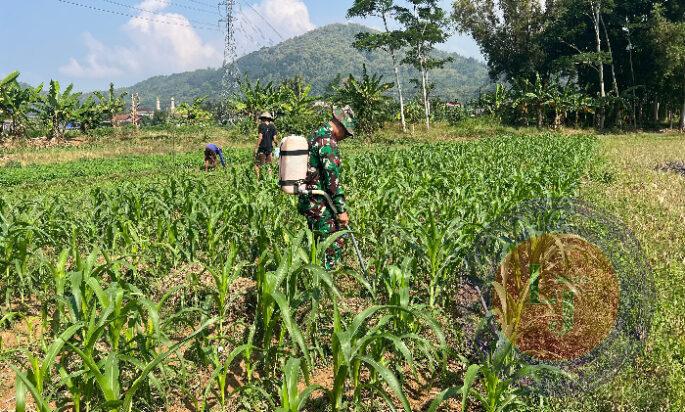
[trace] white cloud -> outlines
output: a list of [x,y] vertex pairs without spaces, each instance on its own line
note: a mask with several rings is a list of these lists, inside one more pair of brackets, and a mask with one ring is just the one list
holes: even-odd
[[139,12],[139,18],[131,18],[122,29],[128,38],[127,46],[108,46],[97,40],[89,33],[84,33],[84,41],[87,51],[85,57],[79,59],[73,57],[59,70],[64,74],[75,78],[88,79],[103,79],[112,80],[123,75],[127,77],[178,72],[219,65],[223,57],[215,47],[203,41],[184,15],[173,13],[160,13],[170,5],[166,0],[145,0],[135,7],[141,10],[159,13],[154,14]]

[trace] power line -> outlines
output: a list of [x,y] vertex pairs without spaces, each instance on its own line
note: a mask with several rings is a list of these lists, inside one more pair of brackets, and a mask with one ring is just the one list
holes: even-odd
[[130,5],[125,4],[121,3],[111,0],[100,0],[114,5],[131,9],[141,12],[156,15],[163,16],[167,18],[179,19],[180,20],[188,21],[204,26],[210,26],[214,23],[211,23],[190,19],[184,16],[177,16],[144,9]]
[[210,7],[215,7],[215,5],[196,0],[187,0],[190,1],[192,3],[193,3]]
[[244,13],[241,5],[239,5],[239,10],[240,14],[243,18],[241,20],[248,24],[252,28],[254,32],[258,33],[261,37],[264,40],[265,44],[271,45],[275,44],[272,38],[267,38],[263,30],[260,29],[252,20],[248,15]]
[[280,37],[282,41],[286,40],[284,36],[261,14],[253,4],[247,3],[247,4],[263,21],[265,23]]
[[96,7],[66,0],[56,0],[59,2],[92,10],[95,11],[117,15],[131,18],[141,20],[183,27],[187,27],[199,29],[203,30],[216,31],[221,31],[217,29],[212,27],[207,27],[197,26],[189,24],[185,24],[180,22],[174,22],[162,19],[150,18],[142,16],[125,13]]
[[158,3],[170,6],[172,6],[189,10],[201,12],[214,15],[218,14],[218,10],[214,10],[215,6],[212,6],[212,10],[204,9],[173,2],[164,0],[148,0]]

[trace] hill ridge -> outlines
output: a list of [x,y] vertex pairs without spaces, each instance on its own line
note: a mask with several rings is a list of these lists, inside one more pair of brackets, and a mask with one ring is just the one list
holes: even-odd
[[[360,74],[365,63],[370,73],[382,74],[387,82],[392,82],[394,76],[390,58],[385,52],[361,52],[351,47],[356,33],[374,30],[356,23],[333,23],[286,40],[276,45],[262,48],[239,58],[237,64],[241,74],[252,80],[271,81],[277,82],[300,75],[312,86],[314,94],[321,94],[337,75]],[[219,68],[208,68],[168,75],[155,76],[121,90],[140,93],[143,106],[153,108],[157,97],[161,99],[163,108],[168,107],[173,96],[177,103],[207,96],[210,100],[218,100],[222,76]],[[443,68],[431,72],[430,79],[436,86],[436,95],[447,99],[464,100],[476,96],[479,90],[490,84],[487,68],[482,62],[453,53],[435,51],[441,57],[451,56],[454,60]],[[413,68],[402,66],[402,77],[409,96],[414,93],[408,79],[419,77]]]

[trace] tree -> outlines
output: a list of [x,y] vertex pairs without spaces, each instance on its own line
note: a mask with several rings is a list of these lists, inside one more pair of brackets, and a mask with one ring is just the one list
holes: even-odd
[[82,93],[73,93],[74,86],[71,83],[62,93],[59,81],[53,80],[50,83],[50,88],[47,96],[42,96],[39,102],[40,113],[50,128],[50,134],[53,139],[62,139],[64,136],[67,122],[75,119],[79,105],[79,100]]
[[95,95],[98,99],[100,108],[102,113],[107,115],[107,116],[114,127],[114,118],[117,114],[122,112],[126,106],[125,99],[127,93],[123,93],[117,94],[115,91],[114,84],[110,82],[109,90],[106,96],[100,92],[95,92]]
[[440,7],[438,0],[410,0],[411,8],[396,6],[394,8],[398,21],[405,27],[402,33],[404,41],[409,47],[403,62],[411,65],[420,71],[421,77],[426,124],[427,129],[430,129],[430,101],[428,91],[428,71],[438,68],[442,68],[452,58],[438,59],[431,57],[436,45],[443,43],[449,38],[446,30],[447,18],[445,11]]
[[680,130],[685,132],[685,22],[681,22],[672,21],[665,16],[664,9],[660,4],[656,4],[653,11],[652,34],[662,59],[660,61],[663,67],[668,82],[672,82],[681,86],[676,89],[682,88],[682,103],[680,125]]
[[510,92],[505,85],[498,83],[494,91],[484,94],[480,99],[480,105],[485,109],[487,113],[496,116],[501,123],[504,109],[509,100]]
[[272,82],[263,84],[259,79],[252,84],[247,77],[239,82],[239,93],[229,99],[229,108],[237,114],[246,115],[255,122],[262,111],[269,111],[275,118],[277,114],[282,111],[282,104],[285,98],[284,93],[285,89],[277,86]]
[[365,64],[361,80],[357,80],[352,74],[344,83],[342,87],[337,88],[334,102],[345,105],[350,105],[355,111],[359,124],[359,129],[363,132],[368,133],[372,132],[382,126],[387,117],[389,103],[391,98],[385,93],[393,87],[393,83],[389,83],[383,82],[383,77],[379,75],[369,75]]
[[550,2],[531,0],[455,0],[452,18],[459,31],[468,33],[476,40],[487,59],[491,77],[496,80],[506,76],[509,80],[524,78],[533,81],[539,72],[546,79],[551,69],[551,64],[545,49],[545,30],[552,20],[548,18],[548,9],[544,5]]
[[213,117],[212,113],[204,109],[203,104],[206,98],[195,98],[192,105],[185,102],[180,105],[175,111],[174,116],[181,118],[186,124],[196,124],[211,121]]
[[281,134],[296,134],[303,135],[308,133],[322,123],[325,117],[322,112],[330,113],[324,107],[320,107],[320,112],[317,112],[314,105],[317,99],[312,93],[312,85],[304,82],[302,78],[299,77],[286,81],[281,84],[281,90],[283,98],[281,106],[282,113],[277,117],[276,122],[277,128]]
[[354,47],[360,50],[365,50],[369,51],[373,50],[382,49],[390,55],[393,65],[395,77],[395,84],[397,88],[400,106],[400,114],[403,131],[407,132],[402,84],[400,78],[399,61],[397,56],[404,44],[404,40],[401,32],[389,29],[389,21],[393,16],[395,11],[393,0],[355,0],[353,5],[348,11],[347,18],[356,17],[378,17],[383,21],[384,32],[365,33],[361,33],[357,35]]

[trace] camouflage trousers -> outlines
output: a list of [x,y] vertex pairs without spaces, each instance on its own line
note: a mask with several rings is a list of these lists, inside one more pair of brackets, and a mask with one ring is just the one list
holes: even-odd
[[[341,229],[332,212],[326,205],[308,197],[301,197],[298,206],[298,210],[307,220],[309,229],[315,234],[317,242],[323,242]],[[333,270],[342,257],[345,245],[345,241],[344,237],[340,237],[327,248],[325,258],[324,265],[327,270]]]

